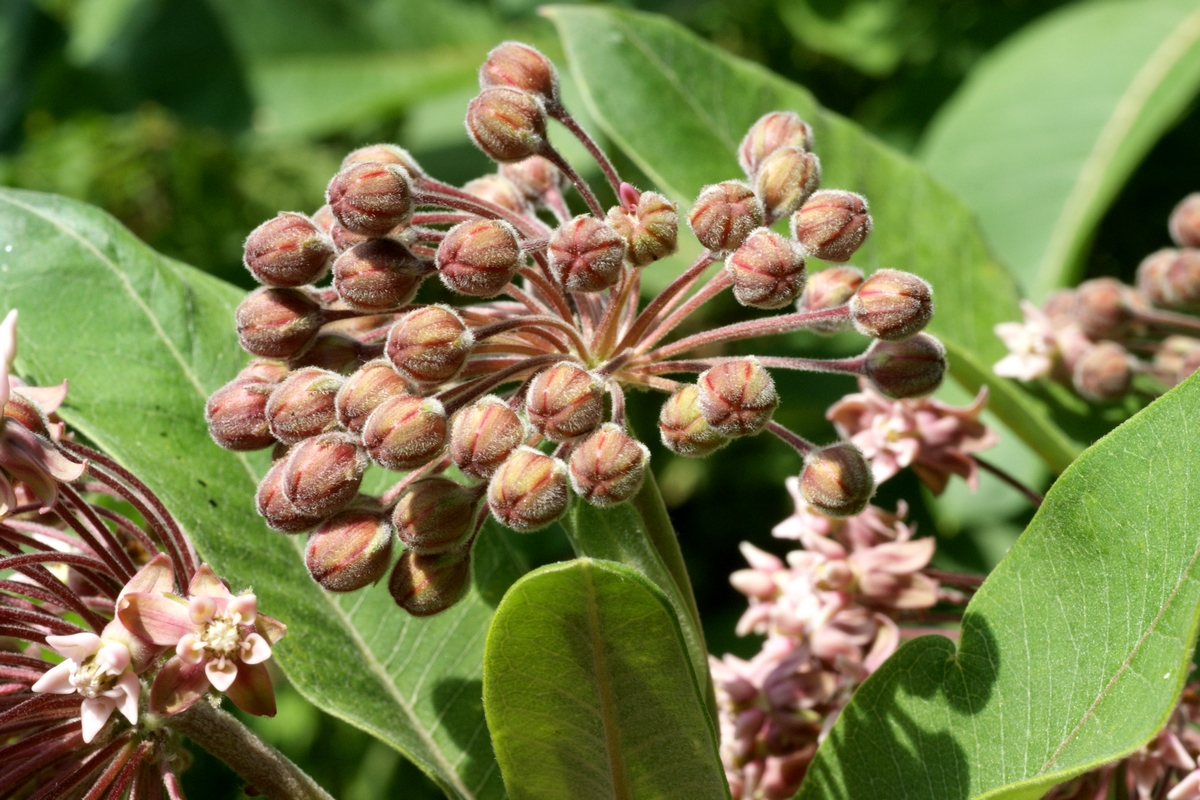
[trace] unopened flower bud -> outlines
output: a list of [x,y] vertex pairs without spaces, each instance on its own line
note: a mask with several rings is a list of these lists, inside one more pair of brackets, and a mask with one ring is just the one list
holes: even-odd
[[613,206],[606,216],[606,222],[626,240],[626,258],[633,267],[641,267],[675,253],[677,245],[678,223],[677,206],[658,192],[641,192],[635,206]]
[[576,493],[591,504],[603,507],[617,504],[632,498],[642,486],[650,453],[646,446],[630,436],[617,424],[607,423],[580,443],[571,453],[569,464],[571,483]]
[[284,495],[301,514],[326,517],[342,509],[355,497],[369,462],[364,450],[350,434],[331,432],[307,439],[294,446],[288,456],[281,480]]
[[359,244],[370,241],[370,236],[352,232],[345,228],[339,223],[335,221],[330,230],[329,234],[334,246],[335,251],[339,254],[344,252]]
[[332,212],[337,221],[350,232],[370,236],[381,236],[410,219],[413,209],[411,180],[406,168],[397,164],[382,164],[378,162],[359,162],[337,173],[329,184],[326,196]]
[[314,226],[321,232],[329,236],[336,221],[328,204],[324,204],[316,211],[312,215],[310,219]]
[[364,348],[359,340],[342,332],[325,330],[320,333],[300,355],[288,361],[288,366],[293,369],[313,367],[337,373],[343,373],[359,366]]
[[580,215],[559,226],[550,238],[548,249],[549,264],[553,273],[570,292],[597,292],[615,286],[620,277],[626,253],[626,241],[618,232],[605,223],[589,215]]
[[1124,348],[1114,342],[1102,341],[1090,348],[1076,361],[1072,376],[1072,383],[1080,395],[1089,401],[1101,403],[1118,400],[1127,394],[1131,385],[1133,374],[1133,364],[1131,356]]
[[909,338],[924,328],[933,315],[932,289],[927,282],[912,273],[882,268],[865,281],[850,301],[849,308],[853,323],[860,333],[874,338],[897,341]]
[[752,356],[720,363],[701,374],[697,380],[699,409],[707,422],[722,435],[732,437],[752,435],[761,431],[770,420],[780,400],[769,372]]
[[299,353],[312,342],[324,322],[324,316],[318,303],[306,293],[295,289],[272,289],[255,290],[239,304],[235,314],[238,335],[242,347],[252,354],[266,358],[287,359]]
[[423,465],[438,455],[446,445],[447,423],[443,406],[437,399],[406,395],[398,395],[382,401],[367,419],[361,431],[362,441],[373,461],[386,469],[398,471],[412,470]]
[[526,200],[536,205],[542,205],[546,197],[553,193],[564,193],[570,186],[570,182],[560,169],[548,159],[542,156],[533,156],[522,161],[502,164],[499,170],[500,174],[519,190]]
[[1172,307],[1183,309],[1195,309],[1200,306],[1200,249],[1186,248],[1179,251],[1166,271],[1163,289]]
[[[815,272],[809,272],[804,291],[796,304],[799,312],[811,312],[828,310],[846,305],[862,285],[864,278],[862,271],[854,266],[829,267]],[[844,317],[834,317],[809,326],[809,330],[826,335],[848,330],[852,327],[852,322],[848,315]]]
[[522,263],[523,258],[516,231],[505,221],[478,219],[461,223],[450,229],[437,248],[436,263],[439,276],[446,287],[455,292],[478,297],[492,297],[500,293],[513,277]]
[[818,188],[821,176],[820,161],[815,155],[800,147],[785,147],[777,150],[764,159],[754,177],[755,193],[762,202],[767,220],[777,220],[790,215]]
[[519,161],[542,153],[546,147],[546,111],[541,101],[533,94],[507,87],[486,88],[467,106],[466,127],[472,140],[488,157],[497,162]]
[[1168,226],[1171,237],[1179,247],[1200,248],[1200,193],[1192,193],[1183,199],[1175,208],[1169,218]]
[[325,274],[333,254],[332,242],[303,214],[284,212],[258,226],[246,239],[244,251],[244,264],[258,282],[269,286],[284,287],[296,287],[316,282]]
[[433,555],[420,555],[412,551],[405,551],[398,560],[391,574],[388,584],[389,591],[397,605],[413,616],[424,617],[433,615],[450,608],[465,596],[470,586],[470,566],[469,553],[462,550],[452,550],[445,553]]
[[562,516],[566,511],[569,499],[567,466],[559,459],[544,454],[530,447],[522,446],[515,450],[493,475],[488,486],[488,503],[493,516],[503,525],[521,532],[529,532],[542,528]]
[[483,480],[488,479],[517,447],[525,441],[527,434],[525,426],[515,412],[500,397],[486,396],[455,414],[450,437],[450,455],[456,466],[466,475]]
[[282,481],[287,464],[285,458],[275,462],[260,483],[256,492],[256,508],[271,529],[285,533],[299,533],[316,527],[327,515],[301,513],[284,494]]
[[432,305],[408,313],[394,324],[389,333],[386,345],[386,355],[396,370],[404,377],[418,384],[436,385],[452,379],[463,367],[474,343],[473,335],[456,312],[447,306]]
[[940,386],[947,367],[944,347],[939,340],[928,334],[921,333],[897,343],[877,339],[868,349],[864,358],[864,373],[879,392],[892,399],[914,398],[926,395],[934,391]]
[[698,386],[689,383],[676,391],[662,406],[658,423],[663,444],[677,455],[695,458],[707,456],[727,444],[730,439],[717,431],[704,417],[699,407]]
[[365,364],[346,379],[335,396],[335,409],[338,421],[350,431],[360,432],[368,417],[380,403],[389,398],[404,393],[407,387],[404,380],[395,371],[386,359],[378,359]]
[[737,181],[728,181],[721,183],[702,188],[689,216],[689,223],[695,235],[702,245],[713,251],[726,251],[733,250],[740,246],[754,229],[762,226],[764,222],[764,211],[762,203],[747,184]]
[[1132,320],[1132,314],[1127,301],[1128,289],[1116,279],[1108,278],[1100,278],[1087,281],[1079,285],[1075,291],[1074,319],[1086,336],[1094,340],[1122,337],[1127,331]]
[[251,451],[265,448],[273,444],[275,440],[269,428],[265,409],[274,386],[265,382],[238,378],[217,390],[206,402],[205,417],[210,434],[217,444],[226,449],[236,451]]
[[1188,336],[1173,335],[1165,338],[1154,356],[1153,365],[1165,374],[1165,378],[1172,383],[1180,383],[1200,368],[1200,340]]
[[[1180,251],[1170,248],[1163,248],[1145,257],[1138,266],[1136,274],[1136,287],[1152,305],[1169,309],[1173,304],[1168,292],[1166,275]],[[1073,294],[1071,312],[1074,310]]]
[[743,305],[764,309],[776,309],[788,305],[803,291],[806,279],[804,251],[796,243],[766,228],[759,228],[750,234],[744,243],[726,258],[725,268],[733,281],[733,295]]
[[406,150],[394,144],[386,143],[380,143],[359,148],[347,154],[340,165],[340,169],[344,170],[359,163],[373,162],[386,165],[390,164],[399,165],[412,177],[420,177],[425,173],[414,157]]
[[826,447],[814,450],[807,455],[800,479],[800,490],[806,501],[824,515],[837,518],[853,516],[864,510],[874,493],[875,485],[870,465],[858,448],[849,442],[840,442]]
[[462,187],[464,191],[473,196],[491,203],[518,214],[525,214],[529,212],[525,198],[519,188],[506,178],[498,174],[489,174],[473,180],[469,182]]
[[840,190],[822,190],[813,194],[791,218],[791,235],[804,246],[812,255],[827,261],[842,262],[849,260],[871,231],[872,221],[865,198],[856,193]]
[[479,72],[480,88],[499,87],[509,87],[538,96],[549,108],[560,104],[557,72],[552,62],[538,50],[521,42],[507,41],[492,49]]
[[289,370],[286,364],[280,361],[264,359],[254,359],[238,373],[237,379],[256,381],[272,384],[280,383],[288,377]]
[[749,177],[753,177],[758,170],[761,163],[771,154],[784,147],[797,147],[810,152],[813,146],[811,127],[793,112],[776,111],[764,115],[751,126],[741,143],[738,150],[739,163]]
[[526,397],[526,411],[530,424],[549,439],[556,442],[566,441],[590,432],[601,423],[604,413],[604,392],[603,381],[579,365],[569,362],[562,362],[536,375],[530,385]]
[[354,308],[367,311],[385,311],[396,308],[411,301],[429,270],[427,264],[416,257],[404,246],[390,239],[382,238],[368,240],[345,251],[337,258],[333,268],[333,286],[340,298]]
[[309,534],[305,551],[305,563],[313,579],[325,589],[334,592],[348,592],[358,590],[376,582],[388,567],[393,547],[392,529],[387,520],[379,514],[363,510],[348,510],[335,515]]
[[480,488],[462,486],[449,478],[434,477],[417,480],[401,496],[394,510],[392,519],[399,538],[408,550],[425,555],[444,552],[462,544],[472,535],[482,496]]
[[293,373],[272,392],[265,408],[266,419],[275,438],[286,444],[293,444],[324,432],[336,424],[335,397],[343,382],[342,375],[318,368],[304,368]]

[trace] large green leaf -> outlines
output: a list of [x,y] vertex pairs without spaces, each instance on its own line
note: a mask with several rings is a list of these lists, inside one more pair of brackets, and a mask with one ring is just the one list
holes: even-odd
[[512,799],[658,800],[662,798],[729,798],[714,733],[695,683],[675,613],[666,597],[636,571],[611,562],[582,559],[543,567],[517,581],[501,602],[488,634],[484,670],[484,702],[506,784]]
[[32,193],[0,189],[0,309],[20,308],[20,372],[39,383],[72,382],[63,415],[71,425],[140,476],[159,494],[206,559],[237,588],[253,585],[264,611],[285,621],[290,632],[277,649],[278,661],[301,692],[319,706],[367,730],[407,754],[453,797],[502,798],[504,788],[492,754],[479,695],[484,634],[500,595],[522,572],[498,528],[488,526],[476,550],[473,591],[459,606],[426,621],[412,618],[395,607],[383,584],[342,598],[322,591],[308,576],[301,558],[304,538],[271,533],[253,511],[253,490],[266,461],[222,451],[209,440],[202,414],[206,395],[234,375],[246,359],[237,346],[232,314],[241,292],[202,273],[156,254],[104,213],[78,202]]
[[574,74],[596,121],[651,179],[680,201],[689,204],[703,184],[739,177],[735,149],[748,127],[765,111],[792,109],[812,124],[823,169],[823,185],[862,192],[870,201],[876,227],[855,260],[865,268],[893,267],[916,272],[932,282],[939,307],[930,329],[948,345],[953,375],[972,391],[987,382],[992,392],[991,409],[1056,470],[1064,469],[1079,449],[1048,417],[1046,409],[1016,384],[993,375],[989,366],[1006,353],[991,329],[998,322],[1020,318],[1016,285],[988,252],[969,210],[915,163],[864,133],[850,122],[818,106],[807,91],[755,65],[731,57],[665,18],[604,8],[561,6],[547,12],[557,25]]
[[1096,0],[1073,5],[1019,33],[982,63],[932,124],[923,146],[924,163],[973,207],[993,245],[1027,291],[1037,297],[1075,279],[1096,225],[1126,180],[1159,137],[1173,125],[1200,88],[1200,10],[1194,0]]
[[922,637],[905,645],[859,689],[819,751],[799,798],[951,799],[972,797],[1036,798],[1055,783],[1128,753],[1147,741],[1167,719],[1188,674],[1200,616],[1200,438],[1195,411],[1200,405],[1200,375],[1164,396],[1084,453],[1056,483],[1030,526],[967,607],[960,646],[943,637]]

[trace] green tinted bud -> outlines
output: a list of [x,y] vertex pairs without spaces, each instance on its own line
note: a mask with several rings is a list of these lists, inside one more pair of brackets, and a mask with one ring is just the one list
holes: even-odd
[[570,456],[569,469],[572,486],[578,495],[592,504],[601,507],[614,505],[631,499],[642,486],[650,454],[646,446],[628,435],[618,425],[606,423],[576,446]]
[[604,413],[604,389],[602,380],[578,365],[570,362],[561,362],[535,376],[526,395],[526,411],[530,424],[550,440],[560,442],[569,440],[592,431],[601,423]]
[[784,147],[797,147],[810,152],[813,147],[812,128],[793,112],[776,112],[767,113],[753,124],[743,139],[738,150],[738,162],[749,177],[753,177],[758,170],[761,163],[771,154]]
[[1172,383],[1180,383],[1200,368],[1200,340],[1190,337],[1175,335],[1165,338],[1154,356],[1154,366]]
[[411,551],[424,555],[444,552],[464,544],[474,531],[476,518],[482,498],[482,487],[465,487],[447,478],[433,477],[415,481],[400,498],[394,510],[392,519],[401,542]]
[[313,579],[325,589],[334,592],[348,592],[358,590],[376,582],[387,568],[390,562],[393,545],[392,528],[383,516],[368,511],[350,510],[335,515],[309,534],[305,551],[305,563]]
[[424,172],[418,163],[408,151],[396,145],[388,143],[380,143],[359,148],[351,152],[343,159],[340,169],[344,170],[360,163],[373,162],[386,165],[390,164],[399,165],[412,177],[423,177]]
[[556,107],[560,104],[557,72],[551,61],[537,49],[519,42],[509,41],[499,45],[491,51],[479,72],[479,81],[481,88],[498,87],[508,87],[539,96],[548,107]]
[[764,205],[766,220],[778,220],[790,215],[818,188],[821,176],[820,161],[815,155],[799,147],[785,147],[777,150],[764,159],[754,177],[754,191]]
[[850,301],[849,308],[853,323],[859,332],[870,337],[894,341],[906,339],[923,329],[934,313],[931,287],[927,282],[910,273],[887,269],[876,272],[864,282]]
[[1089,401],[1101,403],[1119,400],[1130,391],[1133,374],[1133,359],[1126,350],[1116,343],[1105,341],[1097,344],[1085,351],[1075,363],[1072,376],[1072,382],[1077,392]]
[[320,305],[307,293],[294,289],[272,289],[256,289],[239,304],[235,314],[238,335],[242,347],[253,355],[275,359],[286,359],[298,354],[314,340],[325,320]]
[[343,382],[342,376],[323,369],[305,368],[296,371],[274,389],[265,407],[266,419],[275,438],[286,444],[294,444],[336,426],[335,397]]
[[299,533],[316,527],[328,515],[304,514],[285,496],[283,489],[283,477],[286,466],[286,459],[280,459],[275,462],[260,483],[256,492],[256,507],[258,512],[272,529],[285,533]]
[[284,212],[258,226],[246,239],[244,251],[244,264],[259,283],[277,287],[296,287],[316,282],[326,273],[333,255],[332,242],[303,214]]
[[210,434],[215,442],[223,448],[235,451],[249,451],[262,449],[271,446],[275,440],[269,428],[266,413],[267,402],[274,388],[273,384],[242,378],[238,378],[217,390],[206,402],[205,417]]
[[478,297],[492,297],[500,294],[513,278],[524,260],[515,229],[508,223],[496,220],[478,219],[461,223],[450,229],[437,248],[436,263],[439,276],[445,286],[455,292]]
[[804,251],[792,241],[766,228],[759,228],[753,232],[740,247],[728,256],[725,262],[725,269],[732,279],[734,296],[742,305],[765,309],[776,309],[788,305],[803,291],[806,280]]
[[658,423],[662,442],[670,450],[680,456],[697,458],[706,456],[726,445],[730,439],[719,432],[705,419],[700,409],[697,385],[689,384],[676,391],[662,406]]
[[626,259],[633,267],[641,267],[675,253],[677,245],[678,223],[677,206],[659,193],[649,191],[640,193],[636,204],[611,207],[605,221],[627,242]]
[[404,246],[390,239],[372,239],[357,245],[342,253],[333,266],[333,285],[339,297],[353,308],[368,311],[386,311],[404,305],[412,300],[425,276],[430,272],[428,264],[415,256]]
[[[803,312],[822,311],[846,305],[864,282],[863,272],[856,267],[844,266],[832,267],[809,273],[804,291],[797,303],[797,310]],[[808,327],[814,332],[826,335],[848,330],[852,327],[852,320],[847,316],[830,319]]]
[[800,480],[800,491],[805,500],[817,510],[827,516],[838,518],[856,515],[865,509],[874,493],[875,485],[870,465],[857,447],[847,442],[840,442],[811,452],[806,457]]
[[752,357],[720,363],[701,374],[697,381],[699,409],[706,421],[720,434],[731,437],[750,435],[760,432],[770,420],[780,401],[770,374]]
[[897,343],[878,339],[868,349],[864,358],[864,373],[879,392],[890,398],[899,399],[919,397],[932,393],[940,386],[947,367],[944,346],[935,337],[922,333]]
[[368,236],[381,236],[410,219],[413,209],[411,180],[406,168],[397,164],[382,164],[378,162],[360,162],[347,167],[334,176],[327,189],[326,199],[337,222],[350,232]]
[[369,463],[365,452],[351,435],[342,433],[326,433],[319,436],[307,439],[294,446],[289,452],[281,480],[284,495],[301,514],[326,517],[342,509],[356,496],[364,473]]
[[559,226],[551,236],[547,252],[551,271],[569,292],[598,292],[615,286],[620,278],[626,253],[626,240],[607,224],[589,215],[580,215]]
[[338,331],[325,330],[320,333],[300,355],[288,361],[288,366],[293,369],[313,367],[337,373],[344,373],[359,366],[364,349],[362,343],[354,337]]
[[1171,237],[1178,246],[1190,248],[1200,248],[1200,193],[1192,193],[1183,199],[1175,208],[1169,218],[1168,226]]
[[519,161],[542,153],[547,146],[546,133],[546,112],[540,100],[533,94],[507,87],[491,87],[483,90],[467,107],[466,128],[475,145],[495,162]]
[[736,181],[728,181],[703,187],[689,215],[689,223],[695,235],[702,245],[713,251],[726,251],[733,250],[740,246],[754,229],[762,226],[764,222],[764,210],[761,202],[746,184]]
[[446,444],[447,427],[445,413],[441,403],[433,398],[423,398],[410,395],[398,395],[382,401],[368,418],[362,429],[362,441],[372,460],[386,469],[401,471],[416,469],[439,455]]
[[367,363],[346,379],[335,398],[335,408],[338,421],[350,431],[360,432],[371,412],[386,399],[404,393],[407,389],[405,382],[395,371],[386,359],[379,359]]
[[529,532],[542,528],[562,516],[567,508],[569,499],[567,466],[561,460],[541,453],[533,448],[522,446],[515,450],[493,475],[488,486],[488,503],[493,516],[503,525],[521,532]]
[[469,553],[461,550],[453,550],[440,554],[423,556],[411,551],[404,552],[398,560],[389,579],[388,588],[396,604],[413,616],[424,617],[442,612],[460,601],[466,594],[470,585],[470,566]]
[[553,193],[561,194],[567,191],[571,185],[569,180],[555,164],[543,156],[533,156],[522,161],[502,164],[499,170],[500,174],[515,186],[527,201],[539,206],[544,205],[547,196]]
[[385,351],[394,368],[404,377],[417,384],[436,385],[450,380],[462,369],[474,343],[474,336],[455,311],[447,306],[434,305],[412,311],[400,319],[390,330]]
[[791,218],[791,235],[804,246],[812,256],[828,261],[846,262],[863,242],[872,229],[872,220],[865,198],[853,192],[838,190],[822,190],[813,194]]
[[483,480],[488,479],[508,457],[528,437],[525,425],[504,401],[494,396],[486,396],[458,412],[454,417],[450,439],[450,455],[456,466],[466,475]]
[[1101,278],[1086,281],[1078,286],[1075,292],[1075,305],[1074,314],[1075,320],[1085,335],[1094,340],[1113,338],[1119,338],[1127,332],[1132,321],[1132,312],[1129,306],[1127,295],[1130,291],[1117,280],[1110,278]]
[[525,214],[529,212],[526,200],[519,188],[506,178],[497,174],[490,174],[470,181],[462,187],[464,191],[473,196],[491,203],[518,214]]

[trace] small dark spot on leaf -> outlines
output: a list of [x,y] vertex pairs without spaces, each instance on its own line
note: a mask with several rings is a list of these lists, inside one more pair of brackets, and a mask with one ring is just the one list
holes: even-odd
[[202,479],[197,478],[197,483],[203,487],[207,488],[207,483]]
[[211,507],[216,508],[218,507],[218,503],[213,499],[209,498],[208,503]]

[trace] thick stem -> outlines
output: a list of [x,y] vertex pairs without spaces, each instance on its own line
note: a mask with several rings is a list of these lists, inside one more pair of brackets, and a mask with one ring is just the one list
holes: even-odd
[[848,307],[840,306],[834,308],[817,311],[786,314],[729,325],[686,337],[656,350],[651,354],[655,359],[664,358],[702,346],[750,338],[794,332],[823,324],[830,320],[843,318],[848,315]]
[[802,458],[812,451],[817,448],[812,443],[773,420],[767,422],[767,429],[784,442],[795,449]]
[[170,718],[171,727],[182,733],[231,767],[261,795],[276,800],[334,800],[315,781],[281,753],[260,739],[236,718],[203,702],[199,702],[186,711]]

